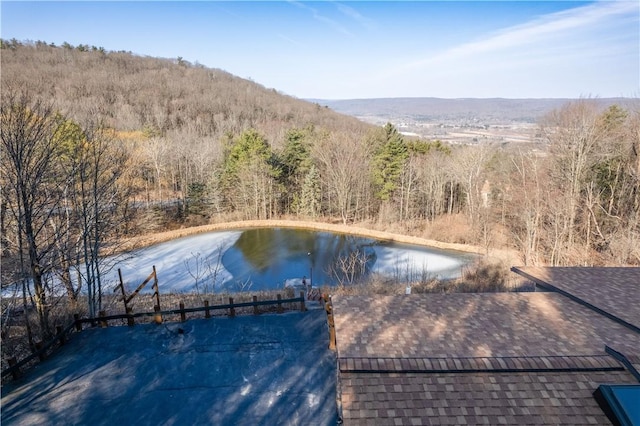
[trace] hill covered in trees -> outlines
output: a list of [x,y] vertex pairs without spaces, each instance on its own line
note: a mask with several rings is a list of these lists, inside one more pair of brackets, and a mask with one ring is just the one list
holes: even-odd
[[138,56],[125,52],[108,52],[101,48],[80,45],[75,47],[66,44],[60,47],[53,47],[43,42],[29,43],[2,41],[2,82],[11,86],[26,86],[35,95],[47,98],[69,117],[77,121],[99,116],[107,126],[124,131],[142,131],[167,138],[190,140],[197,138],[218,140],[228,134],[237,134],[250,127],[259,131],[275,146],[282,141],[285,129],[312,125],[328,129],[343,130],[366,129],[367,126],[352,118],[334,113],[327,108],[287,96],[248,80],[236,77],[224,71],[191,64],[181,59],[166,59]]
[[0,161],[2,264],[2,284],[20,279],[34,283],[33,299],[43,334],[49,331],[49,299],[55,294],[50,277],[57,275],[71,304],[76,302],[81,289],[88,289],[90,315],[102,308],[101,259],[129,235],[180,226],[245,219],[295,218],[353,223],[435,239],[517,250],[526,265],[640,265],[640,109],[636,101],[604,106],[589,99],[570,101],[548,113],[539,123],[535,144],[512,147],[500,145],[455,146],[403,136],[392,124],[374,127],[316,104],[295,99],[221,71],[177,60],[143,57],[93,47],[2,41],[2,141]]

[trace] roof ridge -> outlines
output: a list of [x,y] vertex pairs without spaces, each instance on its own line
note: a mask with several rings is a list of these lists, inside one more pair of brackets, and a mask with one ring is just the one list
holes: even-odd
[[511,372],[590,371],[612,371],[625,370],[615,358],[605,354],[599,355],[562,356],[564,355],[544,356],[465,357],[416,357],[404,358],[382,357],[340,357],[338,361],[340,372],[365,373],[418,373],[493,372]]

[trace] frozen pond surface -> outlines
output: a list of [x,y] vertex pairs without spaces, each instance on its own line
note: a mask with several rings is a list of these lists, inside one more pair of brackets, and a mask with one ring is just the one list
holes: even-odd
[[[425,275],[432,277],[449,278],[459,276],[463,267],[474,259],[474,255],[419,246],[395,243],[357,236],[288,228],[258,228],[254,229],[213,232],[177,239],[135,251],[126,258],[119,260],[105,276],[106,288],[112,288],[118,283],[117,268],[121,269],[128,292],[132,290],[150,274],[154,264],[157,271],[161,292],[222,291],[259,290],[281,288],[288,284],[300,282],[303,277],[314,285],[336,284],[336,275],[330,271],[339,260],[355,254],[362,263],[366,263],[365,273],[379,273],[401,281],[417,279]],[[145,291],[152,291],[148,285]]]

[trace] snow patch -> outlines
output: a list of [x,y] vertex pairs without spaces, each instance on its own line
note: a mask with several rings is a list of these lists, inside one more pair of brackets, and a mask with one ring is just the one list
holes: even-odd
[[387,276],[392,277],[400,281],[410,281],[419,278],[425,273],[428,277],[453,278],[460,276],[462,267],[466,262],[462,259],[455,258],[451,256],[418,249],[375,246],[374,248],[377,258],[375,264],[373,265],[372,272]]
[[[243,231],[226,231],[204,234],[173,240],[153,246],[137,250],[131,253],[126,259],[115,262],[114,266],[105,277],[105,281],[113,289],[119,282],[117,268],[121,270],[127,293],[131,292],[149,276],[155,264],[161,292],[185,293],[196,290],[196,276],[200,291],[204,291],[206,286],[208,291],[215,291],[233,277],[222,265],[222,256],[226,250],[233,246]],[[147,285],[142,292],[152,292],[151,285]]]

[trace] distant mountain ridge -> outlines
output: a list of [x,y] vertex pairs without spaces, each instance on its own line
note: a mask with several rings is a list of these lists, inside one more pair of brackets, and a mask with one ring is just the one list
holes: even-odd
[[[310,101],[329,108],[337,112],[361,118],[381,118],[385,117],[399,119],[405,118],[420,121],[436,121],[475,120],[486,122],[516,122],[535,123],[543,116],[569,102],[577,100],[565,98],[541,99],[472,98],[447,99],[443,98],[418,97],[414,98],[381,98],[336,100],[308,99]],[[624,107],[634,103],[637,105],[637,100],[630,98],[592,98],[596,102],[601,103],[604,108],[614,103]]]

